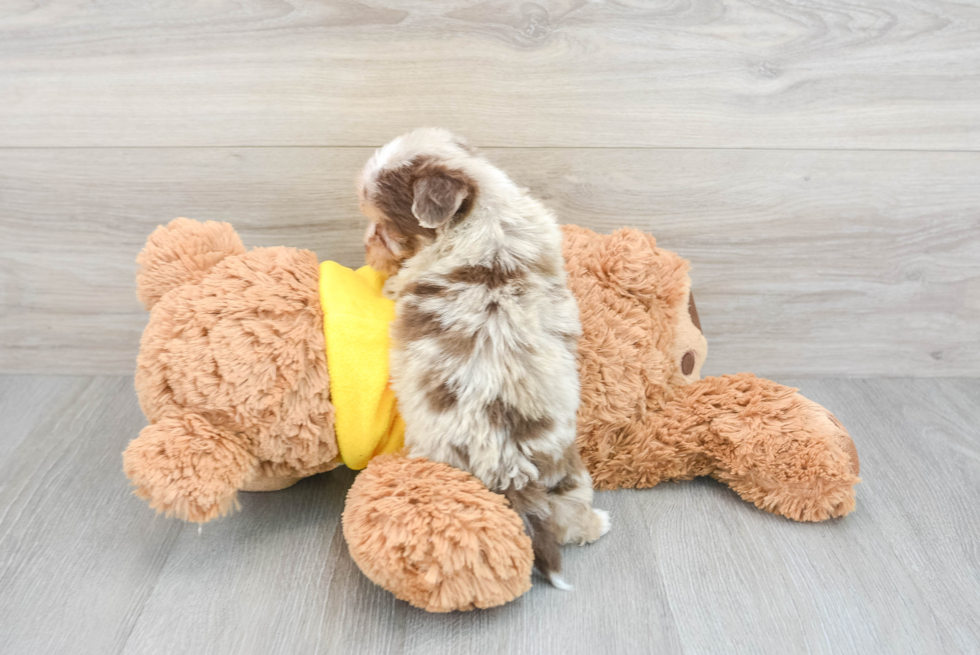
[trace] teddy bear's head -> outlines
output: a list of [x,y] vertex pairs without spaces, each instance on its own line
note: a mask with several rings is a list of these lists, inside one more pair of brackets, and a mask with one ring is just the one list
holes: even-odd
[[657,248],[653,237],[634,229],[621,229],[610,235],[600,235],[583,228],[565,225],[563,250],[570,287],[578,300],[583,328],[583,338],[579,345],[584,402],[598,399],[617,408],[615,413],[627,419],[630,413],[622,411],[670,393],[670,389],[697,381],[707,354],[707,343],[702,333],[690,285],[688,262],[672,252]]
[[[578,348],[582,394],[578,428],[580,452],[596,478],[598,489],[606,483],[596,464],[613,457],[618,435],[627,440],[648,428],[649,419],[683,387],[700,380],[700,371],[707,355],[707,342],[702,334],[690,286],[689,263],[672,252],[658,248],[654,238],[636,229],[622,229],[605,236],[577,226],[565,226],[563,249],[570,288],[578,300],[583,334]],[[613,489],[619,482],[609,481],[606,486]]]

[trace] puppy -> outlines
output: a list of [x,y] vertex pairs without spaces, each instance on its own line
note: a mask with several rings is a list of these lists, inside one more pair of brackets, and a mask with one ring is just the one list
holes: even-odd
[[406,444],[411,455],[444,462],[474,474],[490,489],[504,494],[524,521],[532,541],[536,567],[557,587],[568,588],[560,576],[560,543],[591,543],[609,530],[608,514],[592,508],[592,481],[578,454],[575,441],[579,388],[575,346],[581,331],[577,305],[565,282],[559,226],[551,213],[460,139],[441,129],[420,129],[400,137],[378,150],[364,168],[357,184],[362,210],[371,222],[365,237],[368,264],[389,274],[384,293],[396,301],[396,317],[392,325],[391,375],[406,429]]

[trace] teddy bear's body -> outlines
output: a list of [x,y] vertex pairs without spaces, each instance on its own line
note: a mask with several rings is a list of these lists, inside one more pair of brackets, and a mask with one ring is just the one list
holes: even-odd
[[[189,521],[204,522],[234,509],[238,490],[273,490],[339,465],[316,255],[287,247],[246,250],[230,225],[179,219],[153,232],[139,258],[138,295],[151,312],[137,363],[136,388],[149,424],[124,453],[124,467],[139,496],[157,510]],[[579,351],[582,398],[578,419],[578,446],[598,489],[652,486],[663,480],[712,475],[761,508],[798,520],[811,521],[846,515],[853,509],[858,455],[847,432],[828,411],[785,386],[747,374],[698,379],[707,352],[690,291],[688,263],[637,230],[621,230],[608,236],[566,225],[563,247],[569,285],[579,304],[583,330]],[[530,543],[506,502],[460,471],[424,460],[387,455],[373,459],[350,490],[343,528],[353,558],[370,578],[417,606],[436,611],[493,606],[514,598],[530,587]]]

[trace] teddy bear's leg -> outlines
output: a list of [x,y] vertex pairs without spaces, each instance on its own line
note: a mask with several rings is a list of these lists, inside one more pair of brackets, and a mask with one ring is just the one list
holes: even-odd
[[762,509],[800,521],[819,521],[848,514],[855,508],[854,486],[858,481],[859,464],[856,449],[848,433],[830,412],[788,387],[745,373],[707,378],[678,390],[680,395],[663,409],[667,428],[683,430],[711,467],[710,475],[727,484],[743,498]]
[[415,606],[435,613],[493,607],[509,602],[529,589],[533,557],[531,543],[520,519],[503,496],[489,491],[482,483],[469,474],[445,464],[399,455],[386,455],[374,459],[357,477],[349,492],[343,517],[343,531],[353,560],[370,580]]
[[124,453],[124,469],[135,489],[136,495],[148,501],[151,507],[169,516],[200,523],[222,516],[237,507],[236,493],[255,475],[258,461],[241,436],[215,426],[198,414],[190,413],[166,417],[144,428],[138,437],[131,442]]

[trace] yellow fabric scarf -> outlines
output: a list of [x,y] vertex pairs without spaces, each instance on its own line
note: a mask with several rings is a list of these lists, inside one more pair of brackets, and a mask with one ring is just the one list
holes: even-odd
[[356,470],[364,468],[373,456],[397,451],[403,446],[405,425],[397,411],[395,397],[389,385],[389,346],[388,327],[394,316],[394,303],[381,294],[385,277],[367,265],[355,271],[328,260],[320,265],[319,293],[324,316],[324,331],[332,402],[336,413],[335,430],[340,456],[345,465]]

